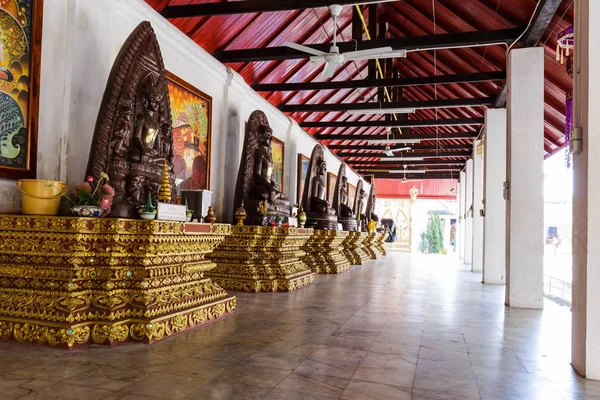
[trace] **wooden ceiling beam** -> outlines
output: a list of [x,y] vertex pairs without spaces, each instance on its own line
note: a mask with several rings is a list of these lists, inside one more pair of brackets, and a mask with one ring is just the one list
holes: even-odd
[[[470,157],[473,152],[471,151],[446,151],[430,150],[428,151],[414,151],[398,153],[395,157],[436,157],[440,158],[447,157]],[[388,157],[382,153],[380,154],[374,153],[343,152],[339,152],[335,155],[341,158],[357,157],[364,158],[379,158],[382,160]]]
[[[391,47],[396,50],[423,51],[444,48],[473,47],[472,46],[505,44],[514,42],[522,32],[524,28],[510,28],[499,30],[464,32],[396,38],[379,39],[355,42],[341,42],[337,44],[341,53],[359,50],[373,49],[383,47]],[[261,48],[215,51],[212,55],[223,63],[244,62],[253,62],[310,58],[310,54],[287,47],[269,47]],[[327,52],[331,49],[331,43],[307,44],[311,48]],[[214,3],[217,4],[234,4],[242,2],[233,2],[231,3]]]
[[465,83],[469,83],[489,81],[498,81],[506,79],[506,73],[502,71],[490,72],[445,75],[418,77],[395,78],[385,79],[366,79],[346,81],[314,82],[285,83],[265,84],[256,84],[252,85],[253,89],[258,92],[295,91],[329,90],[380,87],[403,87],[442,84]]
[[459,176],[458,172],[453,173],[433,173],[415,174],[411,174],[407,173],[406,176],[402,173],[366,173],[369,175],[373,175],[377,179],[396,179],[400,180],[406,178],[409,184],[411,180],[416,180],[416,181],[425,179],[429,180],[452,179],[458,180]]
[[[562,0],[539,0],[536,10],[530,25],[520,40],[520,48],[535,47],[546,30],[547,30],[550,23],[557,10],[562,2]],[[507,96],[507,84],[506,81],[501,91],[498,95],[494,105],[495,108],[502,108],[506,106]]]
[[[474,132],[458,133],[430,134],[420,134],[402,135],[396,138],[398,139],[411,140],[419,140],[423,141],[432,140],[454,140],[459,139],[463,140],[474,139],[478,136],[479,131],[472,131]],[[387,139],[386,135],[342,135],[344,134],[337,135],[317,134],[312,136],[319,140],[337,140],[358,141],[381,140],[385,140]]]
[[460,126],[483,125],[484,123],[484,118],[455,118],[457,119],[421,120],[391,121],[387,120],[373,121],[347,121],[315,122],[301,122],[300,126],[304,128],[336,128],[359,127],[397,127],[401,128],[422,127]]
[[368,168],[372,169],[376,168],[391,169],[403,168],[404,165],[411,166],[428,166],[456,165],[462,168],[466,165],[464,160],[429,160],[427,159],[422,161],[409,161],[402,163],[396,161],[392,162],[388,161],[383,162],[381,161],[347,161],[346,164],[354,166],[353,168]]
[[425,109],[446,108],[471,107],[478,106],[489,106],[493,104],[495,98],[489,97],[471,98],[447,99],[418,101],[406,101],[391,103],[347,103],[333,104],[329,103],[321,104],[285,104],[278,106],[279,110],[283,112],[343,112],[355,110],[381,110],[403,108]]
[[[347,150],[351,151],[354,150],[377,151],[382,151],[386,149],[384,145],[379,146],[375,145],[362,145],[358,146],[352,145],[328,145],[327,147],[331,150]],[[440,146],[439,145],[439,150],[465,150],[472,149],[474,145],[466,144],[452,144]],[[438,147],[431,145],[406,145],[413,150],[417,151],[422,150],[434,150],[438,149]],[[393,146],[389,146],[391,150],[396,150],[405,147],[401,145],[397,145]],[[367,156],[376,156],[378,153],[367,153]]]
[[346,6],[352,6],[356,4],[379,3],[388,2],[392,0],[248,0],[244,1],[180,5],[174,5],[165,7],[161,13],[163,17],[172,19],[198,17],[204,17],[222,15],[231,15],[251,13],[272,12],[295,10],[326,7],[335,4]]

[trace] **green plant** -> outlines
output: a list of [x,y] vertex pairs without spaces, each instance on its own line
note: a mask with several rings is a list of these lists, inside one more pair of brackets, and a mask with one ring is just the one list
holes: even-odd
[[419,251],[422,253],[427,253],[429,248],[427,238],[427,234],[426,232],[422,232],[420,235]]
[[444,240],[443,235],[443,230],[440,217],[436,212],[435,214],[431,215],[428,222],[426,230],[426,234],[428,245],[428,252],[436,254],[440,253],[444,250],[443,243]]

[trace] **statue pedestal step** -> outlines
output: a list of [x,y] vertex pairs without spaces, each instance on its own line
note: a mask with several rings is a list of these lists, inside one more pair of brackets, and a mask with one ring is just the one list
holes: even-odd
[[348,261],[353,265],[362,265],[369,261],[370,261],[370,257],[363,249],[363,243],[367,236],[367,235],[360,232],[349,232],[348,236],[342,244],[343,249],[343,253]]
[[387,251],[385,247],[385,241],[388,236],[389,236],[388,231],[387,229],[384,230],[378,233],[378,235],[375,241],[375,245],[378,251],[382,256],[386,256],[387,255]]
[[306,244],[304,248],[306,254],[304,261],[313,272],[325,274],[330,273],[337,274],[345,271],[349,269],[351,265],[344,255],[342,243],[348,238],[350,232],[329,230],[314,230],[313,236]]
[[377,244],[378,239],[381,233],[374,231],[368,232],[367,237],[363,245],[363,248],[367,253],[371,259],[377,259],[383,256],[383,254],[380,250]]
[[233,226],[231,235],[217,247],[210,257],[218,266],[207,274],[219,285],[229,290],[252,292],[259,292],[292,291],[308,285],[315,282],[316,276],[303,261],[305,254],[303,247],[313,234],[313,229],[288,227],[238,226]]
[[174,222],[117,219],[32,216],[0,216],[0,338],[69,348],[91,344],[106,344],[115,346],[129,340],[149,343],[158,341],[234,312],[236,299],[203,275],[216,265],[204,257],[230,233],[231,226]]

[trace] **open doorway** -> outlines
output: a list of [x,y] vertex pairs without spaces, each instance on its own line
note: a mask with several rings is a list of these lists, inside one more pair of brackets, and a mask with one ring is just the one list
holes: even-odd
[[560,304],[571,307],[572,283],[572,201],[573,185],[572,170],[566,167],[564,150],[563,150],[544,161],[544,279],[544,293],[546,297]]

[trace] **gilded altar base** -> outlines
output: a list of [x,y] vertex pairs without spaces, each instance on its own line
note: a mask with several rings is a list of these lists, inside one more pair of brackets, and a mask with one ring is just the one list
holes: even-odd
[[387,255],[387,251],[385,245],[385,241],[386,239],[389,235],[389,231],[386,229],[378,233],[378,235],[375,240],[375,245],[377,249],[381,254],[382,256],[386,256]]
[[363,248],[371,259],[378,259],[383,255],[377,246],[377,241],[380,234],[381,233],[374,231],[368,232],[365,240],[363,246]]
[[150,343],[161,340],[216,319],[234,311],[236,300],[203,274],[216,265],[204,257],[230,233],[231,225],[187,224],[178,222],[34,216],[0,216],[0,339],[70,348],[91,344],[118,345],[126,341],[134,341]]
[[371,259],[363,249],[363,241],[367,238],[359,232],[349,232],[348,236],[342,244],[343,249],[343,253],[351,265],[362,265]]
[[349,269],[351,265],[343,253],[343,248],[342,243],[349,237],[349,232],[333,230],[314,230],[314,234],[304,247],[306,254],[304,261],[313,272],[324,274],[335,274],[343,272]]
[[288,227],[244,226],[233,226],[231,235],[217,247],[209,258],[218,265],[214,269],[207,273],[216,283],[225,289],[250,292],[261,292],[292,291],[308,285],[314,282],[317,276],[309,269],[303,261],[305,255],[303,247],[313,234],[313,229]]

